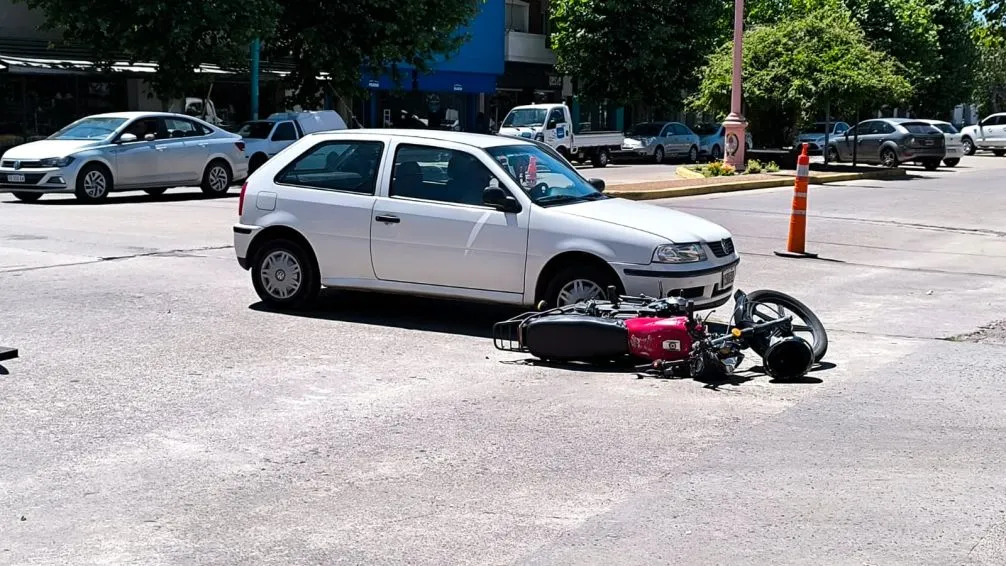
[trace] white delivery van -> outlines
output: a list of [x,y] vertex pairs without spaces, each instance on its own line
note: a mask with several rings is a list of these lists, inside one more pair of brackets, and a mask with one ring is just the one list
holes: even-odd
[[507,136],[532,139],[546,143],[572,161],[584,162],[590,160],[595,167],[607,167],[612,152],[620,149],[624,140],[624,134],[616,131],[604,131],[584,133],[576,133],[569,108],[564,104],[534,104],[515,107],[506,115],[497,134]]
[[246,122],[236,133],[242,136],[245,146],[245,155],[249,162],[249,175],[269,159],[305,135],[317,132],[347,129],[347,125],[339,113],[333,110],[319,111],[285,112],[272,114],[265,119]]

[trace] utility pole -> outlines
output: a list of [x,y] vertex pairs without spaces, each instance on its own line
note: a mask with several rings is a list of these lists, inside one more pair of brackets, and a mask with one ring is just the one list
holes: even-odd
[[735,0],[733,60],[731,111],[724,122],[725,133],[724,148],[724,162],[733,166],[739,171],[743,169],[745,161],[746,127],[746,120],[742,114],[742,70],[743,36],[744,0]]
[[260,64],[260,56],[261,44],[260,39],[256,38],[251,42],[251,63],[250,68],[251,94],[251,120],[257,120],[259,115],[259,86]]

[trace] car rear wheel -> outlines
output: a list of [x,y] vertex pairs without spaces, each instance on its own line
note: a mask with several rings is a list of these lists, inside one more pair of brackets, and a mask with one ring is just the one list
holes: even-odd
[[923,165],[926,170],[933,171],[938,169],[941,160],[935,159],[923,160]]
[[83,167],[78,174],[76,182],[75,193],[78,200],[85,203],[96,203],[105,199],[112,188],[112,179],[110,174],[106,168],[97,164],[90,164]]
[[998,157],[1002,157],[1002,156],[1006,155],[1006,150],[1002,149],[993,149],[993,154]]
[[12,193],[15,198],[23,202],[32,203],[38,201],[41,197],[43,193],[31,192],[16,191]]
[[264,154],[258,153],[253,155],[249,163],[249,174],[252,174],[264,164],[266,164],[267,158]]
[[224,196],[228,191],[232,181],[232,174],[229,166],[224,162],[220,160],[215,160],[210,163],[204,172],[201,188],[204,193],[213,196]]
[[594,155],[592,162],[592,166],[599,168],[603,168],[608,165],[610,156],[608,151],[605,147],[597,151]]
[[711,158],[713,161],[717,161],[721,160],[723,156],[721,148],[717,145],[714,145],[711,151]]
[[690,164],[698,162],[699,152],[698,147],[693,145],[690,149],[688,153],[687,159]]
[[270,307],[280,309],[298,309],[309,305],[316,297],[320,289],[320,281],[309,252],[296,242],[284,239],[275,239],[264,244],[254,258],[251,271],[254,287],[260,299]]
[[959,164],[960,160],[959,158],[950,158],[944,160],[944,164],[948,167],[955,167]]
[[884,148],[880,154],[880,160],[881,164],[885,167],[893,168],[898,166],[899,164],[896,152],[890,148]]

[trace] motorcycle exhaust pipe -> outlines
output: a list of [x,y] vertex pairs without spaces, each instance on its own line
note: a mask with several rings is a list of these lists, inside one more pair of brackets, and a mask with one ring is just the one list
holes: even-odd
[[773,336],[763,358],[763,366],[767,374],[777,380],[794,380],[804,377],[809,371],[814,361],[814,355],[812,345],[802,338],[793,335],[781,336]]

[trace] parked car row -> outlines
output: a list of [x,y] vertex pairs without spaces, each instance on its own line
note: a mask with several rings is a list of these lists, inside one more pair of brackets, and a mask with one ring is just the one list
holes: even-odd
[[[721,124],[701,124],[691,127],[679,122],[667,121],[639,122],[627,132],[621,147],[615,156],[623,158],[644,158],[660,164],[671,158],[685,159],[690,164],[702,159],[723,160],[725,143],[725,127]],[[746,150],[753,148],[753,139],[750,132],[746,132]]]

